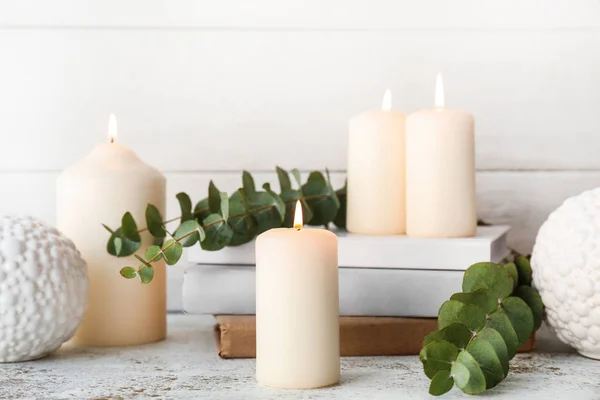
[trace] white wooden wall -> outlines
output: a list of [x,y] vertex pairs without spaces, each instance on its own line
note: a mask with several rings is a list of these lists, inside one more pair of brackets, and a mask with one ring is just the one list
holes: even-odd
[[569,196],[600,185],[600,2],[596,0],[500,0],[331,0],[327,1],[235,0],[95,0],[0,0],[0,213],[32,214],[54,222],[55,179],[63,168],[86,154],[96,143],[105,140],[107,115],[115,111],[119,121],[120,140],[168,175],[171,214],[176,213],[175,193],[185,190],[199,200],[212,177],[222,189],[237,189],[242,168],[257,172],[260,180],[274,179],[269,172],[277,164],[289,168],[334,170],[336,182],[342,182],[345,168],[347,119],[361,110],[379,107],[385,87],[392,88],[394,109],[408,112],[432,106],[435,75],[440,70],[445,78],[447,106],[469,109],[476,116],[479,215],[488,222],[513,224],[512,245],[522,251],[530,251],[537,229],[548,213]]

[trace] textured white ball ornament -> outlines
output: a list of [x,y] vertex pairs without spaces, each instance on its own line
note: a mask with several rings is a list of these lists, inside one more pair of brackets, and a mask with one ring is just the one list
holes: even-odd
[[28,217],[6,217],[0,217],[0,362],[13,362],[31,360],[43,357],[59,348],[63,343],[72,337],[82,318],[88,302],[89,288],[86,264],[72,242],[56,229],[34,218]]
[[587,357],[600,359],[600,188],[584,192],[577,196],[568,199],[551,214],[538,233],[532,256],[533,281],[540,293],[546,308],[546,320],[556,333],[559,339],[575,348],[579,353]]

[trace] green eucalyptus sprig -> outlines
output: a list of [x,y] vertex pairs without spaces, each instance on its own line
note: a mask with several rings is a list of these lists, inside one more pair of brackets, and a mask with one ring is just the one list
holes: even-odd
[[420,355],[426,375],[431,379],[429,393],[433,395],[441,395],[447,392],[455,385],[467,394],[477,394],[492,388],[506,378],[509,370],[509,360],[515,356],[518,347],[524,344],[541,325],[544,311],[544,307],[538,291],[532,287],[532,271],[528,259],[518,255],[513,262],[504,265],[487,262],[473,264],[465,273],[462,286],[463,292],[455,294],[440,307],[438,318],[438,331],[429,334],[425,339]]
[[[244,170],[242,177],[242,187],[229,196],[226,192],[220,192],[214,183],[210,182],[207,197],[201,200],[193,207],[191,198],[185,193],[179,193],[176,197],[180,205],[181,215],[175,218],[164,221],[158,209],[153,204],[148,204],[145,214],[146,227],[140,229],[130,212],[123,214],[120,227],[114,230],[104,225],[110,233],[107,245],[108,253],[119,258],[133,255],[140,263],[138,269],[127,265],[119,271],[122,276],[129,279],[139,277],[142,283],[150,283],[154,276],[153,263],[163,259],[169,266],[177,263],[181,256],[184,247],[190,247],[199,243],[204,250],[215,251],[228,246],[237,246],[249,242],[262,232],[277,227],[292,227],[294,207],[297,201],[301,201],[305,224],[317,226],[333,223],[340,228],[345,228],[346,216],[346,187],[334,191],[327,171],[325,175],[317,171],[311,172],[306,182],[302,183],[299,171],[294,169],[291,173],[296,185],[291,184],[290,173],[277,166],[277,172],[281,193],[276,194],[266,182],[259,191],[256,187],[252,175]],[[153,238],[153,244],[146,249],[143,255],[135,253],[141,248],[141,233],[147,231]],[[178,227],[172,232],[167,229],[166,224],[179,221]]]

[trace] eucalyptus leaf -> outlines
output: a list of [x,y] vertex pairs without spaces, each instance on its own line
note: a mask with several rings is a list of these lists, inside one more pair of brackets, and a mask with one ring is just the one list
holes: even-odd
[[534,288],[530,286],[522,285],[517,288],[516,295],[520,298],[524,300],[532,311],[534,321],[533,330],[534,332],[538,330],[543,322],[544,310],[544,306],[540,295],[538,291]]
[[294,169],[291,170],[291,173],[295,180],[299,189],[302,186],[301,175],[301,174],[299,170],[294,168]]
[[463,324],[459,323],[453,323],[440,330],[433,332],[425,337],[423,347],[434,341],[446,341],[454,345],[459,349],[464,349],[473,337],[473,332]]
[[469,354],[475,359],[484,375],[486,383],[486,390],[494,387],[505,378],[505,374],[504,369],[494,348],[488,341],[475,337],[468,345],[466,349]]
[[334,220],[340,208],[340,203],[336,194],[331,185],[320,172],[316,171],[310,174],[307,182],[302,187],[302,192],[307,203],[313,214],[310,224],[317,226],[326,225]]
[[276,169],[277,174],[281,192],[289,191],[292,190],[291,183],[289,176],[289,173],[285,170],[277,166]]
[[451,296],[451,300],[461,301],[462,303],[474,305],[480,308],[487,314],[494,312],[498,307],[498,301],[496,297],[486,289],[479,289],[473,292],[463,293],[457,293]]
[[176,197],[179,203],[181,212],[181,223],[194,218],[194,214],[192,212],[192,203],[190,197],[185,193],[181,192],[176,195]]
[[339,209],[333,222],[339,229],[346,229],[347,200],[347,181],[342,189],[336,190],[336,194],[338,198],[340,205]]
[[137,275],[137,270],[131,267],[127,266],[125,267],[123,267],[120,271],[120,275],[124,277],[124,278],[131,279],[135,278]]
[[145,253],[145,257],[148,262],[152,262],[160,260],[163,256],[161,247],[160,247],[156,245],[152,245],[147,248]]
[[524,300],[518,297],[510,297],[503,300],[502,307],[506,313],[517,335],[519,341],[519,345],[525,344],[534,331],[534,319],[532,311]]
[[229,197],[227,193],[225,192],[221,192],[219,196],[220,200],[220,202],[219,209],[222,216],[225,220],[229,220],[229,211],[230,213],[229,206]]
[[477,333],[476,337],[480,339],[485,340],[491,344],[495,351],[502,366],[504,373],[504,378],[508,374],[509,366],[509,359],[507,347],[505,342],[500,333],[494,329],[489,327],[485,327]]
[[459,352],[459,354],[451,369],[451,376],[453,377],[455,385],[461,389],[464,392],[468,394],[478,394],[486,390],[486,380],[482,371],[477,362],[470,353],[466,351]]
[[142,265],[138,271],[138,274],[142,283],[147,284],[151,282],[153,280],[154,276],[154,268],[151,266]]
[[513,284],[513,289],[516,288],[519,283],[519,276],[517,268],[514,262],[509,262],[511,263],[504,264],[503,267],[507,270],[509,274],[512,278],[514,283]]
[[479,307],[454,300],[444,302],[439,311],[438,320],[438,329],[442,330],[446,327],[454,323],[459,323],[464,325],[474,333],[484,327],[486,323],[486,313]]
[[[164,237],[155,237],[153,241],[153,245],[160,246],[158,247],[162,247],[165,239]],[[166,236],[166,231],[165,234]]]
[[122,218],[122,224],[121,228],[124,237],[134,242],[141,242],[141,238],[138,230],[137,225],[131,213],[126,211]]
[[183,246],[177,242],[173,239],[168,239],[165,243],[163,249],[163,254],[165,261],[168,265],[173,265],[177,263],[181,257],[183,252]]
[[243,171],[242,179],[244,192],[248,195],[250,195],[256,192],[255,183],[253,178],[251,174],[247,171]]
[[444,341],[435,341],[430,343],[421,350],[420,355],[420,359],[424,367],[425,374],[431,379],[440,371],[444,370],[449,371],[453,362],[456,360],[459,350],[451,343]]
[[511,323],[511,322],[506,313],[502,308],[500,308],[489,316],[486,326],[498,331],[502,337],[506,345],[509,359],[512,359],[515,355],[519,346],[519,340],[516,332]]
[[149,231],[154,237],[161,238],[167,236],[163,227],[163,220],[160,212],[157,207],[151,204],[148,204],[145,211],[146,224]]
[[454,385],[454,381],[449,370],[442,370],[437,373],[432,379],[429,389],[429,393],[435,396],[439,396],[444,394],[451,390]]
[[244,191],[240,189],[229,198],[229,206],[230,216],[227,221],[233,234],[228,246],[238,246],[249,242],[258,234],[258,226],[256,222],[248,213]]
[[104,224],[101,224],[111,235],[115,233],[114,232],[111,228]]
[[482,262],[473,265],[468,268],[465,273],[462,286],[464,292],[472,292],[481,289],[488,290],[496,299],[501,300],[511,295],[513,290],[514,282],[508,271],[499,264],[488,262]]
[[190,247],[194,245],[199,241],[204,240],[206,235],[203,229],[195,219],[183,222],[175,231],[174,238],[184,247]]
[[200,223],[210,215],[211,213],[209,205],[209,200],[210,199],[206,198],[200,201],[196,204],[194,209],[194,213],[196,220]]
[[285,205],[281,198],[274,191],[256,191],[256,190],[249,192],[244,188],[247,201],[248,212],[255,220],[257,224],[259,234],[272,228],[281,227],[285,213]]
[[519,278],[519,285],[525,285],[532,286],[532,270],[531,265],[529,261],[526,257],[522,256],[516,256],[514,262],[518,270]]
[[206,218],[205,218],[203,227],[207,237],[200,243],[202,248],[205,250],[215,251],[223,248],[228,245],[233,237],[233,230],[223,218],[220,214],[211,214]]
[[209,184],[208,195],[208,199],[209,209],[211,213],[219,213],[220,211],[221,196],[219,190],[213,182],[212,179]]
[[119,227],[109,239],[107,245],[107,249],[108,253],[114,256],[119,257],[126,257],[134,254],[141,246],[141,242],[137,241],[133,241],[123,236],[122,229]]

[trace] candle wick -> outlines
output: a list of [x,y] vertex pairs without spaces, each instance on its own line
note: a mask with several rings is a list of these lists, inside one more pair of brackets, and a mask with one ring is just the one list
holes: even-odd
[[110,138],[110,143],[114,143],[115,142],[115,138],[116,137],[112,136]]

